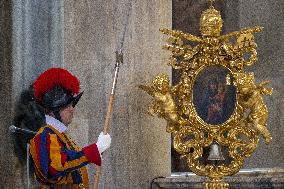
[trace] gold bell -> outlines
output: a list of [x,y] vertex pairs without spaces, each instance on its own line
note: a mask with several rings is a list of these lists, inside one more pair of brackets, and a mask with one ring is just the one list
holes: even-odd
[[210,151],[209,153],[208,160],[214,161],[218,161],[225,160],[225,158],[223,156],[220,145],[216,143],[213,143],[210,147]]

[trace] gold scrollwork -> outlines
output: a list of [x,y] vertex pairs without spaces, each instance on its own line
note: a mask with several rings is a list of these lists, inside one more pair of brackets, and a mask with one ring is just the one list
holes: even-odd
[[[149,107],[149,111],[151,115],[156,115],[167,120],[167,131],[173,134],[173,144],[176,151],[186,158],[190,169],[196,174],[210,177],[211,181],[204,187],[211,188],[216,185],[221,186],[216,188],[228,188],[228,186],[220,181],[221,177],[232,175],[238,172],[242,166],[245,158],[250,156],[256,148],[259,141],[259,136],[262,135],[266,143],[270,142],[272,138],[266,126],[268,115],[268,111],[263,99],[263,95],[272,95],[272,88],[266,87],[267,81],[257,84],[255,82],[253,73],[244,72],[244,67],[253,65],[257,60],[257,55],[256,46],[253,33],[262,31],[261,27],[246,28],[239,31],[233,32],[225,35],[221,35],[222,25],[223,22],[220,13],[211,5],[209,9],[203,11],[200,21],[200,27],[201,37],[175,30],[165,29],[160,29],[161,32],[169,36],[167,43],[163,48],[172,52],[172,56],[169,58],[168,65],[175,69],[180,70],[181,75],[179,83],[174,86],[170,86],[169,77],[165,74],[160,74],[153,80],[152,84],[146,85],[140,85],[140,88],[150,94],[154,99]],[[235,102],[230,102],[233,106],[234,110],[228,118],[222,122],[209,122],[200,115],[194,102],[194,86],[201,72],[209,68],[220,69],[226,70],[225,84],[235,88]],[[203,155],[205,147],[208,147],[214,143],[226,148],[230,159],[229,163],[213,164],[205,163],[199,160]],[[218,111],[218,103],[211,106],[213,114]],[[221,91],[219,96],[215,96],[211,100],[217,101],[223,98]],[[187,45],[193,42],[196,44],[195,46]],[[224,87],[220,86],[220,90],[224,90]]]

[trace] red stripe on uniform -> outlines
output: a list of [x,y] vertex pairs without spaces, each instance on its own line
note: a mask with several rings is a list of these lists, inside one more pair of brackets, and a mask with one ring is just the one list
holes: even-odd
[[37,166],[41,167],[40,162],[40,142],[41,134],[37,134],[39,135],[35,136],[34,140],[36,151],[36,156],[39,163],[39,165]]

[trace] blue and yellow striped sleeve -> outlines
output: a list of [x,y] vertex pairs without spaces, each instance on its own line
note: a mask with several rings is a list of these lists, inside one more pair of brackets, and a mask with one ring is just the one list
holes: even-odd
[[70,138],[65,135],[60,133],[56,133],[49,129],[42,129],[31,141],[31,153],[37,169],[47,178],[52,179],[57,179],[61,177],[65,176],[69,173],[82,167],[90,163],[94,163],[101,166],[101,158],[98,150],[96,144],[92,144],[87,146],[80,150]]

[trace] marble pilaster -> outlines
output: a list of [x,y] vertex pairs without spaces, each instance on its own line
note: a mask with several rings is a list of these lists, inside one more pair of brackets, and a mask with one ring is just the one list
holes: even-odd
[[[127,24],[123,51],[124,55],[124,63],[120,69],[114,107],[111,130],[112,146],[103,156],[103,172],[99,187],[106,189],[110,188],[141,189],[149,188],[150,183],[153,178],[161,175],[165,176],[170,175],[170,136],[165,132],[165,121],[146,115],[147,105],[150,101],[150,96],[138,89],[138,85],[151,81],[154,76],[160,72],[170,73],[170,68],[164,63],[168,55],[161,47],[165,39],[158,29],[163,27],[171,28],[171,1],[160,0],[134,1],[123,0],[117,1],[111,0],[109,1],[65,1],[65,32],[64,65],[70,70],[80,77],[82,89],[85,93],[78,105],[76,119],[71,128],[70,134],[82,145],[95,141],[103,126],[107,105],[108,97],[111,88],[115,59],[115,51],[119,49],[125,26]],[[94,167],[90,166],[90,179],[93,181]],[[129,13],[128,23],[126,17]]]
[[262,138],[260,142],[259,146],[255,152],[245,163],[245,168],[270,168],[277,167],[284,168],[284,140],[282,136],[284,132],[283,122],[284,118],[283,106],[284,98],[283,94],[284,92],[284,67],[283,63],[284,55],[284,25],[283,21],[284,15],[284,2],[281,0],[260,0],[256,1],[252,0],[248,1],[243,0],[239,0],[239,27],[245,27],[259,25],[265,28],[261,33],[256,34],[256,41],[258,45],[258,53],[259,59],[257,63],[248,69],[255,72],[255,77],[258,82],[270,80],[270,86],[274,88],[272,96],[263,97],[266,103],[269,111],[269,117],[267,126],[273,137],[271,144],[267,145],[264,142]]
[[1,151],[1,174],[0,172],[1,179],[0,188],[14,189],[17,188],[27,188],[27,182],[26,169],[25,165],[20,163],[14,152],[13,143],[13,135],[10,134],[8,128],[13,123],[13,119],[15,104],[18,99],[21,92],[29,87],[33,80],[42,72],[48,68],[54,66],[60,67],[63,66],[63,34],[62,30],[63,12],[62,1],[30,0],[6,0],[0,2],[0,49],[1,91],[0,95],[1,99],[0,117]]

